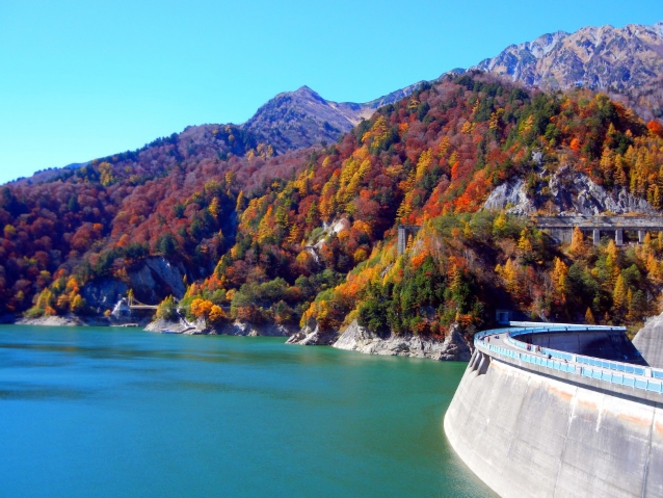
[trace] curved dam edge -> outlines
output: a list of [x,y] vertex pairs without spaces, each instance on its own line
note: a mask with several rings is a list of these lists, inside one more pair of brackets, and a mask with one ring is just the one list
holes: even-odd
[[444,430],[454,450],[475,474],[502,497],[534,496],[539,497],[663,497],[663,405],[658,401],[637,399],[539,374],[496,358],[486,356],[486,360],[478,369],[472,369],[474,356],[465,372],[444,419]]

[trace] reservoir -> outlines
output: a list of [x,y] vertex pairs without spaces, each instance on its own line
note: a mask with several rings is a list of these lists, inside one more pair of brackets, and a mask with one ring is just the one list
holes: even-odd
[[158,335],[137,329],[0,326],[0,497],[48,497],[317,496],[325,497],[378,496],[492,497],[496,496],[464,466],[446,441],[442,419],[467,364],[372,356],[325,347],[285,346],[283,338]]

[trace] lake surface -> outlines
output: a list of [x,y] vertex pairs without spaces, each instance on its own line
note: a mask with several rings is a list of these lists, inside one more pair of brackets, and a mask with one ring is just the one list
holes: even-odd
[[394,496],[491,497],[495,496],[459,460],[447,442],[442,427],[442,418],[465,368],[465,363],[444,363],[403,358],[376,357],[322,347],[288,346],[279,338],[158,335],[134,329],[0,326],[0,497],[99,497],[270,496]]

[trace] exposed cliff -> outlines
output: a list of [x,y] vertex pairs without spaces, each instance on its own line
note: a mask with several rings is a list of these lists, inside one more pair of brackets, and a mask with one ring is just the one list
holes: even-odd
[[599,27],[585,27],[571,34],[561,31],[544,35],[531,42],[509,46],[497,56],[483,60],[474,68],[511,77],[513,81],[519,81],[531,86],[536,86],[546,89],[568,89],[579,85],[599,89],[613,87],[620,89],[640,86],[657,76],[663,75],[663,21],[650,26],[632,24],[619,29],[608,25]]
[[462,335],[458,326],[454,324],[444,340],[414,335],[405,335],[391,334],[387,337],[382,338],[362,327],[355,320],[339,335],[335,330],[321,330],[314,320],[300,331],[292,335],[286,343],[300,345],[330,345],[335,348],[356,351],[366,354],[393,356],[401,356],[432,359],[439,361],[468,361],[472,351],[471,346]]
[[217,327],[208,325],[204,319],[199,319],[193,322],[189,322],[183,318],[178,321],[158,319],[148,324],[145,328],[146,331],[153,332],[162,332],[166,330],[186,335],[222,335],[245,336],[253,337],[257,336],[280,337],[286,337],[295,333],[297,329],[293,326],[282,325],[278,324],[253,324],[245,322],[237,321],[225,324]]
[[106,278],[89,281],[83,288],[81,294],[85,299],[89,307],[94,311],[99,313],[106,309],[112,308],[119,299],[126,296],[129,289],[133,289],[136,299],[147,304],[157,304],[166,297],[171,295],[179,299],[183,296],[186,290],[183,280],[186,273],[181,265],[174,264],[161,257],[148,257],[141,261],[138,267],[128,272],[129,284],[114,278]]
[[[663,74],[663,21],[652,26],[631,24],[619,29],[608,25],[599,27],[585,27],[571,34],[562,31],[546,34],[530,42],[509,46],[497,56],[483,60],[472,68],[505,76],[517,82],[547,90],[566,90],[579,86],[621,94],[646,119],[662,116],[660,86],[660,79]],[[639,88],[648,89],[638,93]]]
[[608,213],[617,214],[637,213],[644,214],[656,214],[657,210],[645,200],[634,196],[624,188],[608,191],[593,181],[586,175],[573,170],[567,166],[549,175],[538,174],[536,183],[530,187],[520,178],[504,183],[493,190],[484,205],[484,209],[495,210],[505,209],[508,214],[529,215],[540,213],[555,215],[571,215],[576,214],[592,216]]
[[357,351],[367,354],[394,356],[405,356],[419,358],[426,358],[441,361],[468,361],[471,355],[471,347],[461,334],[458,325],[454,324],[444,341],[415,335],[400,335],[392,334],[385,338],[379,337],[353,321],[333,345],[334,348]]
[[308,346],[317,345],[324,345],[328,346],[335,343],[339,336],[337,331],[330,329],[323,329],[317,324],[316,320],[312,319],[299,331],[294,333],[286,342],[288,344],[292,344]]

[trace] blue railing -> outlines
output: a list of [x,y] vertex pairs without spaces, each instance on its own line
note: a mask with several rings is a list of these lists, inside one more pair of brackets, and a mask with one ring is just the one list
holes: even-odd
[[[499,355],[508,358],[550,369],[636,389],[663,394],[663,370],[614,361],[605,360],[532,345],[514,338],[528,334],[539,334],[578,331],[625,331],[625,327],[574,325],[562,325],[552,324],[547,327],[530,322],[511,322],[521,328],[502,328],[485,331],[475,335],[474,342],[476,347]],[[490,342],[491,338],[495,339],[506,333],[506,342],[516,350],[510,349]],[[537,354],[529,354],[533,347]]]

